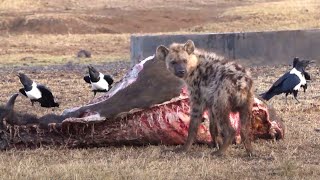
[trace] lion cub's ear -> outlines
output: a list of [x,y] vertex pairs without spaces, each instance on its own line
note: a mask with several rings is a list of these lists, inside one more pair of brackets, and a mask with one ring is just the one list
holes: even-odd
[[188,54],[192,54],[194,52],[195,48],[194,42],[192,40],[188,40],[184,45],[184,49]]
[[162,45],[161,45],[157,47],[156,52],[156,59],[161,60],[165,60],[165,59],[169,52],[169,49],[166,47]]

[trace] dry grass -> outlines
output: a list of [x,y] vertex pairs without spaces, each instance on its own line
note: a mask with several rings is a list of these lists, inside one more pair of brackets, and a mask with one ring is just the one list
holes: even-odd
[[[0,47],[4,47],[0,49],[0,60],[2,60],[1,65],[37,65],[60,64],[64,64],[70,61],[85,62],[108,62],[118,60],[129,60],[129,34],[118,34],[114,35],[108,34],[103,34],[63,35],[31,35],[26,34],[24,35],[6,36],[1,38]],[[79,60],[76,59],[76,53],[81,49],[85,49],[92,52],[92,58]]]
[[[161,7],[168,8],[179,8],[183,9],[188,8],[199,8],[199,6],[204,5],[228,4],[233,3],[233,0],[172,0],[169,2],[164,2],[161,0],[143,0],[143,4],[141,1],[121,0],[94,0],[94,4],[90,1],[84,0],[58,0],[54,1],[46,0],[0,0],[0,10],[8,12],[27,12],[40,10],[50,10],[48,11],[57,10],[72,10],[76,11],[81,10],[109,8],[117,8],[129,10],[130,9],[145,9],[147,10]],[[254,2],[259,2],[259,0],[242,0],[241,3]]]
[[[23,28],[32,28],[22,26],[22,34],[13,33],[9,31],[5,32],[1,35],[0,48],[0,61],[4,64],[11,65],[17,63],[18,65],[25,64],[50,64],[50,62],[62,64],[71,59],[80,48],[84,48],[93,51],[94,61],[103,62],[111,60],[128,59],[130,50],[129,47],[130,33],[112,34],[97,34],[92,31],[96,28],[106,28],[113,32],[126,32],[143,33],[147,32],[160,33],[217,32],[256,31],[319,28],[320,24],[319,20],[320,16],[320,2],[313,0],[266,0],[262,1],[254,0],[237,1],[231,0],[209,0],[195,1],[177,0],[164,3],[160,0],[154,1],[148,0],[144,0],[143,3],[124,0],[115,2],[114,0],[103,1],[97,0],[93,3],[84,0],[78,1],[67,0],[49,1],[2,0],[0,3],[0,26],[2,20],[4,24],[11,22],[12,16],[20,16],[26,19],[24,23],[30,20],[48,19],[43,23],[47,23],[53,19],[57,21],[58,25],[51,28],[69,28],[68,31],[72,32],[76,29],[83,29],[82,34],[67,34],[63,35],[51,34],[33,34],[28,31],[25,32]],[[183,27],[166,28],[177,24],[175,14],[180,18],[179,14],[186,11],[192,13],[197,12],[198,15],[194,14],[195,18],[191,19],[185,15],[185,19],[180,19],[184,23]],[[154,20],[143,17],[162,18],[159,24],[154,24]],[[123,17],[120,15],[113,16],[117,9],[123,10]],[[118,22],[129,18],[129,20],[123,23],[129,26],[119,26]],[[152,13],[165,8],[169,10],[159,14]],[[141,12],[142,16],[135,15],[130,19],[130,13]],[[25,57],[34,57],[34,59],[22,61],[19,60]],[[68,22],[70,27],[59,27]],[[27,15],[23,10],[35,12]],[[51,23],[38,27],[43,28]],[[31,29],[31,31],[36,31],[39,29]],[[112,14],[107,14],[110,9]],[[170,12],[175,13],[165,16]],[[32,7],[40,7],[41,10]],[[155,27],[161,27],[152,30],[151,29]],[[121,19],[115,19],[120,16]],[[161,28],[166,30],[161,31]]]
[[[205,146],[194,145],[191,151],[185,154],[163,153],[163,150],[175,148],[166,146],[126,147],[113,147],[86,149],[41,149],[20,151],[12,150],[0,153],[0,179],[151,179],[234,179],[238,178],[243,179],[320,179],[320,173],[320,148],[319,144],[320,140],[319,132],[313,130],[319,127],[319,120],[320,104],[318,100],[320,96],[320,80],[315,78],[320,75],[320,66],[312,66],[309,71],[313,79],[310,83],[306,94],[299,93],[300,105],[290,95],[288,99],[289,105],[285,105],[284,96],[277,96],[270,101],[284,121],[287,129],[285,139],[278,142],[259,140],[254,143],[255,154],[253,158],[247,158],[242,145],[229,147],[228,156],[219,158],[209,155],[213,150]],[[64,66],[37,68],[29,67],[22,70],[35,80],[48,85],[61,102],[61,108],[54,109],[54,113],[61,113],[63,109],[84,104],[92,98],[92,93],[81,77],[86,73],[85,67],[78,65],[72,65],[67,72]],[[255,78],[256,94],[260,93],[269,88],[273,81],[292,66],[277,65],[279,66],[253,67],[251,70]],[[0,68],[0,73],[5,79],[0,85],[2,87],[1,102],[5,102],[11,94],[17,91],[21,86],[15,76],[16,70],[8,68]],[[41,115],[52,112],[52,110],[42,108],[38,106],[32,107],[30,101],[23,97],[18,97],[16,104],[16,110]],[[115,62],[98,67],[104,72],[114,74],[118,81],[129,67]]]
[[310,0],[282,0],[284,1],[266,2],[258,2],[246,5],[235,7],[230,8],[218,16],[216,22],[211,22],[200,25],[187,29],[188,31],[201,32],[227,32],[254,31],[284,30],[305,29],[320,28],[320,13],[318,10],[320,7],[320,1]]
[[[279,142],[263,141],[258,141],[254,143],[256,155],[252,158],[246,157],[242,146],[234,146],[230,148],[226,157],[218,158],[210,156],[212,150],[204,146],[195,145],[188,154],[161,153],[163,149],[174,148],[162,146],[130,147],[111,147],[95,149],[41,149],[20,151],[12,150],[0,153],[0,179],[181,179],[320,179],[320,173],[320,133],[313,130],[320,127],[319,119],[320,105],[320,82],[317,78],[320,74],[320,66],[310,67],[310,73],[313,79],[306,93],[299,93],[301,104],[296,104],[295,100],[288,98],[289,105],[284,104],[284,96],[278,96],[270,101],[284,120],[287,129],[285,139]],[[103,72],[113,74],[118,81],[129,67],[128,61],[105,63],[109,61],[129,59],[129,33],[121,34],[50,34],[15,33],[8,32],[0,35],[0,74],[3,78],[0,84],[1,91],[0,100],[3,104],[8,98],[21,87],[16,75],[17,71],[23,71],[36,81],[47,85],[54,93],[61,104],[61,108],[53,109],[44,109],[37,106],[31,108],[31,103],[26,98],[18,97],[16,105],[16,110],[24,112],[34,113],[40,116],[52,112],[61,113],[63,109],[84,104],[92,99],[93,94],[81,78],[86,72],[85,65],[89,63],[96,64],[104,64],[98,68]],[[177,0],[168,2],[147,0],[139,1],[124,0],[120,1],[112,0],[77,1],[71,0],[42,1],[38,0],[0,0],[0,22],[8,16],[25,15],[29,18],[56,17],[63,19],[70,17],[75,18],[79,21],[87,23],[84,18],[88,15],[95,16],[94,12],[98,13],[97,17],[101,17],[105,9],[111,8],[125,10],[145,10],[149,13],[155,12],[155,8],[167,8],[174,12],[198,10],[199,16],[207,16],[208,20],[199,18],[197,24],[191,23],[183,27],[176,28],[173,33],[244,31],[319,28],[319,2],[315,0],[263,0],[245,0],[241,1],[231,0],[189,0]],[[256,67],[251,69],[255,78],[256,92],[258,94],[269,88],[274,80],[288,70],[288,66],[281,65],[274,67]],[[93,51],[93,58],[82,60],[75,59],[75,53],[82,48]],[[147,20],[136,23],[138,27],[135,33],[149,32],[151,22]],[[169,25],[169,21],[158,25],[164,28]],[[65,64],[71,62],[63,66],[48,66],[52,64]],[[40,68],[34,65],[47,65]],[[169,33],[165,30],[158,33]],[[143,14],[147,17],[151,14]],[[202,12],[211,12],[206,14]]]
[[7,0],[1,0],[0,3],[0,12],[17,11],[21,12],[22,11],[33,11],[38,10],[42,7],[44,6],[44,2],[43,4],[40,0],[13,0],[15,1]]
[[[113,148],[69,150],[59,149],[61,150],[53,149],[46,150],[42,149],[22,151],[12,151],[6,152],[0,155],[0,160],[1,164],[7,164],[0,167],[2,174],[2,179],[237,179],[235,178],[244,179],[248,178],[253,179],[315,179],[320,176],[318,164],[314,161],[307,163],[302,163],[300,154],[305,154],[296,148],[292,149],[287,143],[277,144],[267,142],[260,145],[259,151],[266,153],[257,157],[249,159],[242,156],[242,150],[233,148],[232,155],[224,158],[216,158],[208,156],[210,150],[205,147],[195,147],[192,153],[184,154],[162,154],[162,149],[167,147],[158,146]],[[268,150],[273,148],[273,151]]]
[[84,62],[79,63],[79,62],[68,63],[64,65],[50,66],[40,66],[16,67],[8,66],[4,67],[0,67],[0,74],[5,78],[0,84],[2,91],[0,98],[0,102],[7,102],[8,98],[14,93],[17,93],[20,88],[22,88],[21,84],[17,75],[18,72],[26,73],[29,77],[38,83],[46,85],[53,93],[57,100],[60,104],[60,108],[49,109],[40,107],[40,106],[31,107],[31,102],[22,95],[17,98],[18,103],[16,104],[16,108],[26,113],[33,113],[39,116],[54,112],[60,114],[65,109],[72,107],[76,107],[87,103],[93,99],[93,94],[91,91],[90,87],[82,78],[89,73],[86,65],[93,64],[101,73],[112,75],[116,82],[120,80],[129,67],[130,62],[116,62],[110,62],[106,63],[96,62],[92,62],[88,63]]

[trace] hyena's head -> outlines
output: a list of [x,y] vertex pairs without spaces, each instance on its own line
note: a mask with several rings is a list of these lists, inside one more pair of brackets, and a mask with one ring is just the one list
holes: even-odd
[[166,47],[162,45],[158,46],[156,52],[156,58],[159,60],[164,60],[166,63],[167,69],[175,75],[180,78],[185,78],[190,70],[196,65],[198,60],[194,53],[195,47],[194,42],[190,40],[188,40],[185,44],[181,44],[175,43],[171,44],[169,48]]

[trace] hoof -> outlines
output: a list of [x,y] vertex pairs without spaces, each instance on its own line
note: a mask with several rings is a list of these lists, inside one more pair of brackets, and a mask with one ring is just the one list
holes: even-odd
[[255,155],[251,152],[247,152],[247,156],[251,158],[252,157]]
[[223,142],[223,138],[221,136],[217,136],[215,141],[216,145],[216,148],[219,149],[220,149],[221,146],[222,148]]
[[218,145],[216,143],[212,142],[213,143],[208,144],[208,147],[214,149],[212,148],[217,148],[218,150]]

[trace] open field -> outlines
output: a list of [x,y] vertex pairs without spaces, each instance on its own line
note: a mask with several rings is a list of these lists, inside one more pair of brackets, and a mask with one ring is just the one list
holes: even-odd
[[48,1],[30,0],[0,0],[0,60],[2,65],[22,64],[46,64],[55,63],[62,64],[75,59],[75,53],[81,48],[92,50],[93,58],[99,62],[119,60],[128,60],[129,54],[129,43],[130,33],[176,33],[199,32],[222,32],[279,30],[300,29],[319,28],[320,9],[320,1],[312,0],[244,0],[240,1],[234,0],[176,0],[165,3],[161,0],[146,0],[135,2],[124,0],[117,1],[113,0],[94,0],[94,2],[82,0],[77,1],[69,0]]
[[[284,96],[278,96],[270,101],[283,119],[286,126],[286,132],[285,139],[277,142],[259,140],[254,143],[255,154],[253,158],[246,157],[243,146],[233,146],[229,148],[227,156],[218,158],[210,155],[213,150],[205,146],[194,145],[191,151],[185,154],[163,153],[163,150],[175,148],[162,146],[130,147],[113,147],[93,149],[43,149],[19,151],[13,150],[0,153],[0,165],[1,179],[129,179],[148,179],[152,178],[159,179],[233,179],[237,178],[248,179],[318,179],[320,175],[320,144],[320,134],[313,129],[320,127],[319,120],[320,105],[319,101],[320,95],[320,81],[316,78],[320,72],[320,66],[311,66],[308,71],[315,77],[310,83],[306,94],[299,93],[300,105],[290,95],[288,99],[288,105],[285,104]],[[84,66],[78,65],[71,65],[67,66],[57,66],[52,68],[28,67],[22,70],[38,82],[47,84],[52,90],[61,104],[60,108],[52,109],[43,109],[38,106],[32,107],[30,101],[20,95],[16,102],[16,110],[41,115],[52,112],[61,113],[63,109],[83,104],[91,100],[93,96],[89,88],[82,79],[86,71]],[[291,67],[281,65],[273,67],[251,67],[256,85],[256,93],[260,93],[267,89],[274,80]],[[9,96],[21,87],[15,74],[16,69],[0,68],[0,75],[7,78],[1,82],[2,92],[0,98],[1,102],[6,102]],[[129,67],[129,63],[123,62],[114,62],[104,66],[99,66],[99,70],[106,69],[102,71],[114,74],[117,80]]]
[[[173,33],[206,32],[258,31],[320,28],[320,1],[314,0],[191,0],[176,0],[172,1],[152,0],[133,1],[125,0],[96,0],[90,1],[76,0],[0,0],[0,77],[2,75],[0,100],[2,104],[21,87],[16,72],[24,72],[37,82],[45,84],[51,89],[61,104],[60,108],[44,109],[38,106],[32,107],[30,101],[20,95],[17,99],[15,110],[22,112],[34,113],[40,116],[51,112],[60,113],[65,109],[87,103],[93,98],[93,94],[82,78],[87,73],[86,64],[95,64],[102,72],[113,75],[118,81],[129,68],[129,38],[131,33]],[[161,153],[165,149],[170,149],[175,147],[157,146],[135,147],[116,147],[84,149],[41,149],[20,151],[12,150],[0,153],[0,179],[169,179],[311,179],[320,179],[320,132],[316,132],[314,128],[320,128],[319,116],[320,110],[320,82],[318,78],[320,74],[320,66],[313,65],[309,69],[312,80],[309,84],[307,92],[299,94],[300,104],[296,104],[291,95],[286,106],[283,96],[278,96],[270,101],[286,124],[286,138],[280,142],[258,141],[253,144],[256,154],[253,158],[247,158],[242,145],[230,147],[226,157],[219,158],[210,156],[212,150],[205,146],[195,145],[187,154]],[[291,67],[286,64],[277,66],[251,67],[257,94],[267,90],[274,81],[278,77]],[[92,51],[93,59],[75,59],[76,52],[82,48]]]

